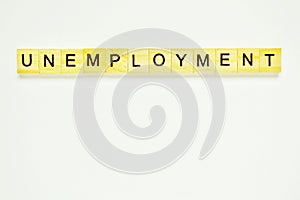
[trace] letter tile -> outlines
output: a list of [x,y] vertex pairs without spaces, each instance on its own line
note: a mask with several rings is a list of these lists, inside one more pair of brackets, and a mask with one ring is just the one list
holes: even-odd
[[106,72],[109,73],[127,73],[128,69],[127,70],[128,62],[128,49],[124,48],[110,48],[106,50]]
[[64,74],[70,74],[79,73],[82,68],[83,64],[83,50],[81,49],[65,49],[61,50],[61,72]]
[[194,69],[193,68],[193,57],[194,57],[193,53],[193,49],[188,49],[182,48],[180,49],[171,49],[172,55],[172,72],[183,73],[193,73]]
[[143,49],[143,48],[141,49],[129,49],[128,52],[128,72],[133,73],[145,73],[143,74],[149,73],[148,58],[148,49]]
[[60,74],[61,72],[61,50],[57,49],[40,49],[39,52],[39,66],[40,74]]
[[106,49],[104,48],[96,48],[94,49],[90,48],[88,49],[83,49],[84,74],[85,73],[100,73],[105,71],[106,69]]
[[216,71],[220,73],[236,73],[237,71],[237,49],[229,48],[223,48],[219,49],[216,49]]
[[18,49],[17,52],[17,72],[20,74],[37,74],[39,73],[38,60],[38,49]]
[[207,49],[195,49],[194,52],[194,66],[195,72],[205,72],[214,73],[216,69],[215,65],[216,65],[215,49],[209,48]]
[[171,72],[172,56],[172,52],[169,50],[171,49],[149,49],[148,53],[149,57],[148,56],[149,62],[148,60],[149,65],[149,69],[150,73],[169,73]]
[[277,72],[275,73],[281,72],[281,48],[269,48],[267,49],[260,49],[260,72]]
[[255,48],[239,48],[238,51],[238,72],[246,72],[244,73],[253,72],[259,72],[259,68],[260,62],[259,57],[260,59],[259,53],[259,49]]

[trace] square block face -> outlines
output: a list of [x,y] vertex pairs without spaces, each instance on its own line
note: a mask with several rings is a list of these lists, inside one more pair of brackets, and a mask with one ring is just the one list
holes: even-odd
[[149,73],[148,58],[148,49],[129,49],[128,54],[128,72],[133,73],[145,73],[143,74]]
[[171,72],[172,60],[172,52],[169,50],[171,49],[149,49],[148,52],[148,57],[149,69],[150,73],[169,73]]
[[40,74],[60,74],[61,72],[61,50],[55,49],[40,49],[39,52],[39,66]]
[[84,66],[83,64],[84,69],[84,73],[100,73],[105,71],[106,67],[106,49],[104,48],[98,48],[94,49],[83,49],[83,56]]
[[39,58],[38,53],[38,49],[18,49],[17,52],[17,73],[22,74],[38,74],[39,72],[38,60]]
[[215,65],[216,59],[215,53],[215,49],[195,49],[194,52],[194,66],[195,72],[205,72],[214,73],[216,69]]
[[216,71],[222,73],[233,73],[237,72],[237,63],[238,65],[237,58],[237,49],[225,48],[223,49],[216,49]]
[[109,73],[125,73],[129,70],[127,69],[128,63],[128,49],[122,48],[108,48],[110,49],[106,49],[106,72]]
[[275,73],[281,72],[281,48],[270,48],[268,49],[260,49],[260,72],[277,72]]
[[81,49],[65,49],[61,50],[61,72],[65,74],[72,74],[79,73],[82,68],[83,64],[83,50]]
[[183,73],[193,73],[194,69],[193,68],[193,49],[171,49],[172,55],[172,72]]
[[247,48],[242,48],[238,49],[238,72],[246,72],[244,73],[253,72],[259,72],[260,58],[259,49]]

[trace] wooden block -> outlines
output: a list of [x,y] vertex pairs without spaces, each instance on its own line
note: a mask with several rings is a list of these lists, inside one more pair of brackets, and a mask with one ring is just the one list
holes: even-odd
[[106,72],[109,73],[127,73],[128,69],[128,49],[122,48],[110,48],[106,50]]
[[216,71],[220,73],[236,73],[237,71],[237,49],[225,48],[223,49],[216,49]]
[[148,60],[148,49],[129,49],[128,52],[128,72],[131,73],[149,73]]
[[79,73],[82,68],[83,64],[83,50],[81,49],[65,49],[61,50],[61,72],[64,74],[72,74]]
[[149,69],[150,73],[170,73],[171,71],[172,58],[172,54],[170,50],[168,49],[149,49],[148,54],[149,55],[148,57]]
[[281,72],[281,48],[269,48],[267,49],[260,49],[260,72],[274,72],[276,73]]
[[97,48],[93,49],[17,49],[17,72],[20,74],[74,74],[81,72],[88,73],[145,73],[188,73],[205,72],[234,73],[239,72],[243,73],[268,72],[281,72],[281,48],[263,48],[259,49],[251,48],[230,48],[204,49],[176,48],[170,49],[156,48],[144,49],[146,48],[136,49],[114,48],[104,49],[106,48]]
[[17,52],[17,73],[22,74],[37,74],[39,73],[38,60],[39,58],[38,53],[38,49],[18,49]]
[[60,74],[61,72],[61,50],[57,49],[40,49],[39,52],[39,68],[40,74]]
[[106,69],[106,49],[104,48],[98,48],[94,49],[88,48],[90,49],[83,49],[83,59],[84,63],[83,65],[84,69],[84,73],[100,73],[105,71]]
[[251,48],[239,48],[238,51],[238,72],[246,72],[244,73],[253,72],[259,72],[260,58],[259,49]]
[[172,55],[172,72],[183,73],[193,73],[194,69],[193,68],[193,59],[194,55],[193,53],[193,49],[190,49],[182,48],[180,49],[171,49]]
[[211,49],[207,48],[209,49],[195,49],[194,52],[194,71],[197,72],[205,72],[214,73],[216,69],[215,65],[216,59],[215,53],[215,49]]

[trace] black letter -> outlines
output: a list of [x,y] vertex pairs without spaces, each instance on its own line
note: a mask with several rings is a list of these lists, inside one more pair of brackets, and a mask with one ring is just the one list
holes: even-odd
[[99,54],[96,54],[95,57],[94,62],[92,59],[91,54],[87,54],[87,66],[90,66],[90,61],[93,67],[96,63],[97,61],[97,66],[99,66]]
[[250,61],[244,52],[243,54],[243,66],[245,66],[245,58],[247,60],[251,67],[252,65],[253,67],[253,53],[250,53],[250,59],[251,59]]
[[69,59],[70,56],[75,56],[75,54],[66,54],[66,67],[76,67],[76,65],[74,64],[70,65],[69,62],[70,61],[75,61],[75,59]]
[[139,64],[135,64],[135,55],[133,53],[132,58],[133,65],[132,63],[133,67],[140,67],[140,65]]
[[199,60],[203,68],[205,64],[206,61],[207,64],[205,65],[209,66],[209,54],[207,54],[206,53],[205,58],[203,62],[200,54],[197,54],[197,65],[199,68]]
[[29,54],[29,60],[30,58],[29,64],[25,64],[24,59],[25,61],[24,56],[24,54],[22,54],[22,63],[25,67],[29,67],[32,63],[32,54]]
[[54,68],[54,54],[52,54],[52,61],[50,61],[49,57],[46,55],[44,55],[44,67],[46,67],[46,59],[48,61],[52,68],[53,66]]
[[230,64],[224,64],[223,61],[225,60],[229,60],[229,58],[223,58],[223,56],[228,56],[231,54],[227,53],[222,53],[220,54],[221,58],[220,57],[221,62],[220,65],[223,66],[230,66]]
[[[159,54],[157,54],[153,57],[153,61],[156,66],[162,66],[165,62],[165,58],[163,54],[157,53]],[[161,56],[162,58],[162,63],[161,64],[157,64],[156,62],[156,58],[157,56]]]
[[[111,62],[110,67],[113,67],[113,62],[118,62],[120,60],[120,56],[117,54],[110,54],[110,64]],[[116,59],[113,59],[113,57],[116,57]]]
[[176,54],[176,55],[180,62],[180,66],[182,67],[182,62],[186,56],[188,54],[183,54],[185,55],[181,58],[180,59],[179,54]]
[[271,56],[275,56],[275,54],[265,54],[265,56],[268,56],[268,66],[271,66]]

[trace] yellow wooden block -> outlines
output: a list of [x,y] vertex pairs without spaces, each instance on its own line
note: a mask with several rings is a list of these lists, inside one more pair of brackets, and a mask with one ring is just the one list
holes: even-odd
[[35,74],[39,73],[38,60],[39,58],[38,53],[38,49],[18,49],[17,52],[17,72],[20,74]]
[[100,73],[105,71],[106,67],[106,49],[104,48],[97,48],[95,49],[83,49],[83,58],[84,64],[83,63],[84,70],[83,68],[84,73]]
[[83,64],[83,50],[81,49],[65,49],[61,50],[61,72],[65,74],[70,74],[79,73],[82,68]]
[[148,49],[129,49],[128,54],[128,72],[133,73],[147,73],[149,72],[148,61]]
[[216,49],[216,71],[222,73],[233,73],[237,72],[237,49],[225,48],[223,49]]
[[40,49],[39,52],[39,66],[40,74],[60,74],[61,72],[61,50],[57,49]]
[[281,71],[281,48],[263,48],[259,49],[247,48],[233,48],[201,49],[178,48],[168,49],[152,48],[148,49],[144,48],[138,49],[112,48],[107,49],[103,48],[97,48],[93,49],[17,49],[17,72],[21,74],[72,74],[80,72],[89,73],[99,73],[103,72],[108,73],[167,73],[175,72],[180,73],[211,72],[230,73],[243,72],[275,72],[277,73]]
[[109,73],[125,73],[129,70],[127,69],[128,63],[128,49],[122,48],[108,48],[110,49],[106,49],[106,72]]
[[179,49],[171,49],[172,53],[172,65],[171,63],[172,68],[172,72],[183,73],[193,73],[194,69],[193,68],[193,57],[194,57],[193,53],[193,49],[190,49],[183,48]]
[[171,72],[172,56],[172,52],[168,49],[149,49],[148,54],[149,55],[148,57],[149,69],[150,73],[169,73]]
[[281,72],[281,48],[269,48],[267,49],[260,49],[260,72]]
[[195,49],[194,52],[194,66],[195,72],[205,72],[214,73],[216,69],[215,66],[216,58],[215,53],[215,49]]
[[260,58],[259,53],[259,49],[251,48],[239,48],[238,51],[238,72],[246,72],[244,73],[253,72],[259,72]]

